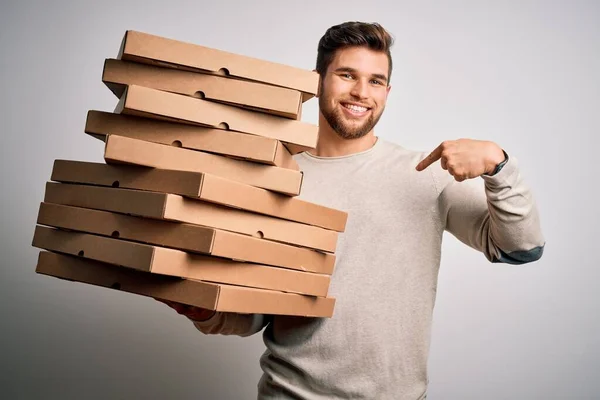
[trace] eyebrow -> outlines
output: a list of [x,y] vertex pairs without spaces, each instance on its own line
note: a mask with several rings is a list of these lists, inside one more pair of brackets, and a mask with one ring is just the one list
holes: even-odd
[[[334,72],[345,72],[356,73],[357,71],[356,69],[348,67],[339,67],[341,68],[337,68]],[[386,83],[387,83],[388,79],[386,75],[380,74],[372,74],[371,76],[372,78],[376,78],[382,80]]]

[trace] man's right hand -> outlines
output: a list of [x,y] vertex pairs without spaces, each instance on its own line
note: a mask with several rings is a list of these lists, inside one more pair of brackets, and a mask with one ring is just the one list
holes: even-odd
[[187,317],[192,320],[200,322],[205,321],[209,319],[215,315],[216,311],[192,306],[176,302],[156,298],[154,299],[158,301],[167,305],[173,309],[178,313]]

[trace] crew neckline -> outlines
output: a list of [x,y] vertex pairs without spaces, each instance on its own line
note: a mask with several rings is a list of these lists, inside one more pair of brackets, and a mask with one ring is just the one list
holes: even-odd
[[357,158],[368,154],[373,152],[377,148],[380,146],[380,142],[382,141],[380,137],[376,137],[376,142],[369,148],[360,152],[350,154],[341,156],[326,157],[313,155],[307,151],[300,153],[303,156],[308,159],[321,162],[332,162],[341,161],[353,158]]

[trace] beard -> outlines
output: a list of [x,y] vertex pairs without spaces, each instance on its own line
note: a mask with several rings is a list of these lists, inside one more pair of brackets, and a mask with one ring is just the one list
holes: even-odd
[[[341,110],[333,108],[328,108],[328,104],[330,104],[328,96],[322,96],[319,97],[319,107],[322,114],[335,133],[340,137],[346,139],[357,139],[362,137],[369,133],[373,129],[380,119],[383,112],[383,108],[378,114],[370,113],[366,121],[360,124],[356,124],[349,121],[344,117]],[[341,108],[343,107],[339,102]]]

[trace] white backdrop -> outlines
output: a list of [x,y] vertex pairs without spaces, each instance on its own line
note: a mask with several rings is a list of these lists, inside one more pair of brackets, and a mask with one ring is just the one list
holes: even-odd
[[[443,140],[464,137],[494,140],[520,160],[521,167],[538,200],[547,247],[541,261],[525,266],[492,265],[448,235],[444,244],[430,361],[430,399],[596,399],[600,392],[600,309],[597,290],[600,274],[595,248],[598,222],[596,157],[600,124],[600,3],[593,1],[461,1],[427,2],[342,1],[170,2],[150,1],[59,2],[5,1],[0,5],[1,169],[1,226],[0,335],[0,393],[3,398],[96,398],[253,399],[261,372],[257,361],[264,348],[260,335],[245,339],[203,336],[174,311],[150,299],[63,281],[34,274],[37,250],[30,246],[38,207],[55,158],[102,161],[102,143],[82,133],[87,109],[112,110],[117,100],[100,80],[104,58],[115,57],[125,29],[135,29],[312,70],[319,38],[329,26],[348,20],[379,21],[397,38],[393,51],[395,67],[387,110],[376,130],[378,135],[413,149],[432,150]],[[305,107],[303,120],[317,123],[317,101],[312,99]]]

